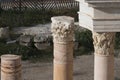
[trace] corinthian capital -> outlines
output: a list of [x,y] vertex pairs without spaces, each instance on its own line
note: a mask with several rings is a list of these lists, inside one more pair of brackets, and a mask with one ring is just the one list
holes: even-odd
[[52,17],[51,20],[52,20],[51,29],[55,43],[56,41],[59,42],[68,42],[73,41],[74,35],[74,26],[75,28],[74,23],[74,19],[72,17],[64,16],[60,16],[56,17]]
[[94,48],[95,50],[95,55],[100,55],[107,56],[115,54],[114,53],[114,43],[115,33],[109,32],[103,33],[99,33],[93,32]]

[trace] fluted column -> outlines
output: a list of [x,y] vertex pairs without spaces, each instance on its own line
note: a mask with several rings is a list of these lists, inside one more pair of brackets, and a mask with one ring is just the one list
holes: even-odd
[[1,58],[1,80],[22,80],[21,73],[21,57],[16,55],[2,55]]
[[93,36],[94,44],[95,53],[94,56],[95,54],[94,63],[94,80],[114,80],[114,45],[115,33],[110,32],[106,33],[108,32],[104,33],[99,33],[93,32]]
[[57,17],[53,17],[51,18],[52,22],[52,24],[51,28],[53,36],[54,48],[54,70],[53,72],[54,76],[54,80],[73,80],[73,47],[74,31],[74,19],[71,17],[63,16],[59,16]]

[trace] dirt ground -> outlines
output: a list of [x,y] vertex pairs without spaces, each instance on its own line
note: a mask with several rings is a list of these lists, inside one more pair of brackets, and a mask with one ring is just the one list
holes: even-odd
[[[35,63],[27,62],[23,62],[23,80],[52,80],[53,78],[53,66],[52,62],[50,63],[43,63],[39,62]],[[86,55],[82,56],[79,56],[74,59],[74,72],[73,77],[74,75],[74,80],[93,80],[94,70],[94,64],[93,66],[94,62],[94,58],[93,55]],[[120,80],[120,58],[115,58],[115,80]]]

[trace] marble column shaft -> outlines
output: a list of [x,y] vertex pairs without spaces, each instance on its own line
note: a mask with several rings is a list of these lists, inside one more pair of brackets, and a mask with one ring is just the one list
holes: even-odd
[[21,73],[21,57],[20,56],[7,54],[8,55],[2,55],[1,58],[1,80],[22,80]]
[[94,44],[95,53],[94,56],[95,54],[94,61],[94,80],[114,80],[114,45],[115,33],[110,32],[100,33],[93,32],[93,36]]
[[51,28],[53,36],[54,48],[54,72],[53,70],[54,78],[53,76],[54,80],[73,80],[73,47],[74,31],[74,19],[72,17],[64,16],[59,16],[57,17],[53,17],[51,18],[52,22],[52,24]]

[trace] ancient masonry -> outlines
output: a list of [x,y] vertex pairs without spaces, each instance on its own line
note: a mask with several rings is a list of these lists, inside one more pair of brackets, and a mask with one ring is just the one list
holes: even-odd
[[80,11],[78,12],[79,16],[79,25],[92,31],[93,35],[93,37],[94,43],[93,41],[95,51],[94,54],[94,80],[114,80],[114,44],[115,34],[116,32],[120,32],[120,9],[119,11],[120,6],[117,4],[120,4],[120,0],[76,0],[80,2]]
[[74,31],[74,19],[70,17],[64,16],[60,16],[56,17],[52,17],[52,24],[51,28],[53,36],[54,46],[54,73],[53,71],[54,79],[52,80],[73,80],[73,47]]
[[95,63],[94,68],[94,80],[114,80],[114,41],[115,33],[98,33],[94,32],[93,34],[94,46],[95,52],[94,56],[95,54],[94,65]]
[[[94,80],[114,80],[114,44],[115,34],[116,32],[120,32],[120,4],[120,0],[76,0],[80,2],[80,11],[78,12],[79,14],[79,25],[92,31],[93,35],[93,42],[95,50],[94,57]],[[53,80],[73,80],[73,51],[74,31],[75,27],[74,24],[74,20],[72,17],[64,16],[56,16],[58,17],[53,17],[51,18],[52,22],[51,29],[53,35],[54,49],[54,67],[53,76],[54,74]],[[21,59],[19,56],[13,55],[2,55],[1,58],[1,80],[22,80],[21,73]]]
[[21,57],[20,56],[7,54],[8,55],[2,55],[1,58],[1,80],[22,80],[21,73]]

